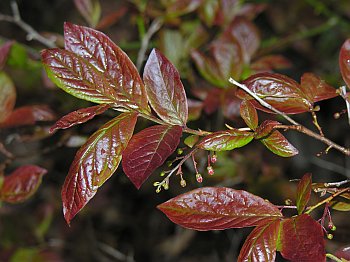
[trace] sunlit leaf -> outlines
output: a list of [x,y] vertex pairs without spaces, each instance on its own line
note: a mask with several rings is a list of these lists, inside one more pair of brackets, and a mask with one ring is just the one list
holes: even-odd
[[280,125],[282,123],[272,120],[265,120],[257,127],[254,133],[254,135],[255,139],[259,139],[264,138],[268,136],[269,136],[276,126]]
[[0,72],[0,122],[3,122],[13,110],[16,100],[16,90],[14,84],[7,74],[4,72]]
[[303,214],[298,216],[282,221],[281,226],[279,241],[277,248],[281,253],[284,258],[293,262],[308,261],[314,261],[325,262],[326,260],[325,246],[324,235],[321,225],[308,215],[307,214]]
[[250,234],[245,241],[241,249],[237,262],[252,262],[271,261],[275,261],[277,244],[277,240],[281,221],[278,219],[272,219],[271,221],[267,221],[257,226]]
[[124,113],[110,121],[98,129],[77,152],[64,183],[61,194],[63,203],[63,208],[64,216],[68,224],[71,220],[89,201],[96,193],[98,189],[116,170],[122,158],[122,153],[126,147],[133,133],[137,118],[137,113]]
[[350,39],[347,39],[343,44],[340,51],[339,58],[339,65],[342,77],[349,89],[350,87]]
[[74,0],[74,3],[77,8],[79,12],[89,24],[89,26],[94,27],[98,24],[101,14],[101,8],[100,4],[98,0]]
[[0,70],[2,70],[5,65],[11,48],[14,42],[12,41],[8,41],[1,45],[0,48]]
[[40,184],[41,184],[42,176],[46,174],[48,171],[38,166],[32,165],[25,165],[27,166],[22,166],[18,168],[9,175],[5,176],[4,179],[3,184],[0,190],[0,200],[5,202],[14,203],[18,203],[23,201],[27,199],[33,195],[37,190]]
[[296,203],[298,214],[301,214],[304,210],[309,200],[311,195],[312,185],[312,176],[310,173],[306,173],[302,178],[299,183],[297,189]]
[[11,113],[1,124],[0,122],[0,127],[7,128],[22,126],[27,125],[33,125],[37,122],[44,121],[51,121],[56,120],[56,116],[54,112],[46,105],[34,105],[32,106],[25,106],[17,108],[13,111]]
[[93,118],[97,115],[101,114],[106,111],[109,107],[109,105],[107,104],[103,104],[99,105],[86,108],[83,108],[72,112],[66,115],[61,118],[50,128],[50,132],[53,132],[58,129],[66,129],[75,125],[79,124],[84,123]]
[[267,137],[260,140],[271,152],[282,157],[290,157],[295,155],[298,154],[298,150],[291,144],[289,142],[279,131],[275,130]]
[[180,141],[180,138],[182,134],[182,128],[179,126],[174,126],[156,125],[145,129],[133,136],[128,146],[123,154],[122,166],[125,173],[134,185],[139,189],[141,186],[154,171],[165,162],[166,159],[174,152]]
[[[93,66],[102,76],[104,80],[115,92],[110,92],[116,99],[119,105],[124,105],[131,108],[140,110],[146,113],[150,111],[148,107],[145,88],[138,72],[135,66],[126,54],[104,34],[98,31],[85,27],[76,25],[66,22],[64,26],[65,48],[82,58]],[[103,93],[110,93],[107,90]]]
[[243,100],[240,106],[240,112],[241,116],[245,122],[248,126],[250,128],[253,130],[255,130],[258,125],[258,115],[256,110],[249,100]]
[[269,219],[283,217],[278,208],[272,204],[259,197],[244,191],[221,187],[205,187],[196,189],[171,199],[164,203],[158,205],[158,209],[165,213],[169,219],[175,223],[187,228],[198,230],[221,230],[231,228],[238,228],[254,226],[265,221],[271,221]]
[[161,119],[170,124],[176,125],[185,126],[188,118],[188,110],[186,94],[183,86],[181,82],[179,73],[169,60],[154,48],[148,59],[144,69],[143,79],[145,83],[148,98],[151,105]]
[[[285,113],[290,114],[294,114],[306,112],[310,111],[313,107],[312,102],[307,99],[301,90],[300,86],[297,82],[290,78],[286,76],[280,74],[270,73],[259,73],[250,77],[243,82],[248,88],[260,98],[275,108]],[[240,89],[237,93],[237,96],[242,99],[253,99],[252,101],[251,101],[256,108],[263,111],[272,112],[262,106],[255,100],[249,95],[244,91]]]
[[252,132],[242,131],[235,129],[224,131],[218,131],[204,137],[197,145],[197,147],[203,149],[213,151],[221,151],[232,150],[236,148],[242,147],[249,143],[253,138],[254,136]]

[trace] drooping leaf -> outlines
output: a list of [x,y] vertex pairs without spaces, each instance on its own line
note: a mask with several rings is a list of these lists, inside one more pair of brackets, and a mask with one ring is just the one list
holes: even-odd
[[339,58],[339,65],[342,77],[349,89],[350,87],[350,39],[347,39],[343,44],[340,51]]
[[281,220],[277,219],[272,219],[271,221],[267,221],[257,226],[250,234],[247,238],[241,250],[237,262],[252,262],[271,261],[275,261],[277,244],[277,241],[280,225]]
[[304,73],[301,78],[301,82],[300,87],[302,91],[309,101],[315,102],[332,98],[337,96],[338,95],[336,91],[336,89],[329,85],[323,80],[314,74],[310,73]]
[[[312,104],[304,95],[300,88],[300,86],[297,82],[290,78],[286,76],[280,74],[272,73],[259,73],[250,77],[243,82],[248,88],[260,98],[275,108],[287,114],[296,114],[306,112],[312,110]],[[237,96],[242,99],[254,99],[244,91],[240,89],[237,93]],[[252,100],[253,105],[258,109],[267,112],[271,113],[271,111],[260,105],[256,100]]]
[[321,225],[312,218],[307,214],[303,214],[296,217],[293,217],[282,221],[281,226],[279,241],[277,248],[281,253],[284,258],[293,262],[308,261],[314,261],[325,262],[326,260],[325,246],[324,235]]
[[204,137],[197,145],[197,147],[205,150],[216,151],[221,151],[232,150],[236,148],[242,147],[249,143],[253,138],[254,136],[252,132],[242,131],[235,129],[224,131],[218,131]]
[[42,56],[44,67],[49,77],[55,84],[68,93],[78,98],[101,104],[115,104],[121,106],[123,105],[123,101],[118,100],[117,92],[114,88],[113,83],[110,82],[101,71],[97,70],[88,60],[68,51],[56,48],[57,49],[49,49],[42,51]]
[[254,133],[254,135],[255,139],[259,139],[264,138],[271,134],[275,127],[281,124],[282,123],[272,120],[265,120],[257,127]]
[[184,140],[184,144],[191,148],[198,142],[199,138],[199,136],[197,135],[191,135],[185,138],[187,139]]
[[152,107],[161,119],[170,124],[175,125],[185,126],[188,118],[188,110],[186,94],[178,72],[169,60],[157,50],[153,49],[146,63],[144,70],[143,79],[145,83],[148,98]]
[[63,210],[64,216],[68,224],[71,220],[89,201],[96,193],[98,189],[116,170],[122,158],[122,153],[126,147],[133,133],[137,118],[137,113],[123,113],[110,121],[97,130],[77,152],[64,183],[61,194],[63,203]]
[[18,168],[9,175],[4,177],[3,185],[0,190],[0,200],[5,202],[14,203],[18,203],[23,201],[27,199],[33,195],[37,190],[40,184],[41,184],[42,176],[46,174],[48,171],[38,166],[32,165],[25,165],[27,166],[22,166]]
[[253,130],[255,130],[258,125],[258,115],[256,110],[249,100],[243,100],[240,106],[240,112],[241,116],[245,122],[248,126],[250,128]]
[[146,113],[150,112],[147,101],[146,91],[140,76],[135,66],[126,54],[109,38],[103,33],[90,28],[76,25],[66,22],[64,26],[65,48],[87,61],[99,72],[101,73],[104,79],[115,91],[113,94],[121,106],[125,105],[133,109],[137,109]]
[[260,140],[270,151],[277,155],[284,157],[290,157],[295,155],[298,154],[298,150],[291,144],[289,142],[279,131],[275,130],[267,137]]
[[14,84],[7,74],[4,72],[0,72],[0,123],[4,121],[12,111],[14,107],[16,99],[16,90]]
[[56,116],[54,112],[46,105],[34,105],[32,106],[25,106],[17,108],[13,111],[11,113],[1,124],[0,122],[0,127],[5,128],[9,128],[27,125],[33,125],[37,122],[44,121],[52,121],[56,119]]
[[179,126],[173,126],[157,125],[145,129],[133,136],[128,146],[123,154],[122,166],[125,173],[138,190],[141,186],[153,172],[155,170],[164,163],[167,158],[174,152],[180,141],[180,138],[182,134],[182,128]]
[[222,187],[203,187],[191,191],[171,199],[164,203],[160,204],[157,208],[161,210],[171,221],[184,227],[197,230],[222,230],[232,228],[238,228],[255,226],[266,221],[269,221],[273,218],[278,218],[283,216],[277,207],[261,198],[245,191],[238,190]]
[[276,70],[286,69],[291,67],[292,63],[286,57],[279,55],[268,55],[258,59],[251,64],[251,69],[255,71],[256,73],[269,71]]
[[0,70],[2,70],[5,65],[11,48],[14,42],[12,41],[8,41],[1,45],[0,48]]
[[98,24],[101,14],[101,8],[100,4],[98,0],[74,0],[74,3],[79,12],[89,24],[89,26],[94,27]]
[[110,106],[107,104],[102,104],[100,105],[94,106],[86,108],[79,109],[68,114],[59,119],[50,129],[51,133],[58,129],[66,129],[75,125],[79,124],[84,123],[93,118],[97,115],[101,114],[107,110]]
[[311,195],[312,185],[312,176],[310,173],[306,173],[302,178],[299,183],[297,189],[296,203],[298,214],[301,214],[304,210],[309,200]]

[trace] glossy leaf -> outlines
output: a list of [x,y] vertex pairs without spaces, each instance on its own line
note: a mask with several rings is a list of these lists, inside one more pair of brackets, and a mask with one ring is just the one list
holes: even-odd
[[61,194],[63,202],[63,210],[64,216],[68,224],[71,220],[89,201],[96,193],[98,189],[116,170],[122,158],[122,153],[126,147],[132,135],[137,118],[137,113],[124,113],[110,121],[97,130],[77,152],[64,183]]
[[295,155],[298,154],[298,150],[291,144],[289,142],[279,131],[275,130],[267,137],[260,140],[271,152],[282,157],[290,157]]
[[261,198],[245,191],[222,187],[203,187],[191,191],[171,199],[164,203],[160,204],[157,208],[161,210],[171,221],[184,227],[197,230],[222,230],[232,228],[238,228],[255,226],[266,221],[269,221],[273,218],[278,218],[283,216],[277,207]]
[[108,83],[115,91],[112,95],[116,97],[118,104],[122,106],[125,105],[131,108],[140,110],[144,112],[149,112],[145,88],[136,67],[125,53],[103,33],[90,28],[76,25],[66,22],[64,26],[65,48],[82,58],[92,65],[96,70],[102,74],[104,81]]
[[111,104],[123,105],[123,102],[119,102],[118,97],[113,85],[103,73],[95,68],[89,61],[71,52],[57,48],[55,49],[50,49],[42,51],[42,56],[44,67],[49,77],[55,84],[68,93],[78,98],[97,103],[102,104],[106,103]]
[[35,105],[31,106],[25,106],[17,108],[1,123],[0,122],[0,127],[6,128],[10,128],[15,127],[27,125],[33,125],[37,122],[44,121],[52,121],[56,119],[56,116],[54,112],[46,105]]
[[193,148],[194,145],[198,142],[199,138],[199,136],[197,135],[191,135],[185,138],[187,139],[184,140],[184,144],[191,148]]
[[339,65],[342,77],[349,89],[350,87],[350,39],[347,39],[343,44],[340,51],[339,58]]
[[14,84],[8,75],[4,72],[0,72],[0,123],[4,121],[12,111],[14,107],[16,99],[16,90]]
[[145,129],[133,136],[128,146],[123,154],[122,166],[125,173],[138,190],[141,186],[154,171],[165,162],[165,161],[175,150],[179,144],[182,133],[182,129],[180,126],[176,126],[154,125],[156,126],[149,127]]
[[249,100],[243,100],[240,106],[240,114],[243,119],[247,125],[247,126],[253,130],[254,130],[257,128],[258,124],[258,116],[257,112],[255,108]]
[[[247,87],[259,97],[272,106],[281,111],[287,114],[295,114],[309,111],[313,108],[312,104],[303,94],[298,83],[292,79],[286,76],[278,74],[272,73],[259,73],[250,77],[243,82]],[[254,99],[242,90],[238,90],[237,96],[242,99]],[[252,100],[253,105],[258,109],[267,112],[271,112],[256,101]]]
[[306,206],[309,201],[311,195],[312,185],[312,176],[310,173],[306,173],[302,178],[299,183],[297,189],[296,203],[298,214],[301,214],[304,210]]
[[332,98],[338,96],[336,89],[329,85],[323,80],[314,74],[310,73],[304,73],[301,78],[301,82],[300,87],[305,96],[307,97],[309,101],[315,102]]
[[276,126],[280,125],[282,123],[272,120],[266,120],[260,124],[256,129],[254,133],[254,134],[255,139],[261,139],[266,137],[269,136]]
[[51,133],[58,129],[66,129],[75,125],[79,124],[84,123],[93,118],[97,115],[101,114],[107,110],[110,106],[107,104],[102,104],[100,105],[94,106],[86,108],[79,109],[68,114],[59,119],[50,129]]
[[146,63],[144,70],[143,78],[146,88],[148,99],[152,107],[161,119],[170,124],[175,125],[185,126],[188,118],[188,108],[186,94],[178,72],[169,60],[157,50],[153,49]]
[[2,70],[6,63],[9,53],[14,42],[12,41],[8,41],[6,42],[0,46],[0,70]]
[[278,248],[284,258],[293,262],[308,261],[317,261],[321,262],[326,261],[325,252],[325,247],[324,234],[321,225],[308,215],[307,214],[303,214],[296,217],[284,220],[281,224],[281,230],[279,239]]
[[27,199],[33,195],[37,190],[40,184],[41,184],[42,176],[46,174],[48,171],[38,166],[32,165],[25,165],[27,166],[22,166],[18,168],[9,175],[4,177],[3,185],[0,190],[0,200],[5,202],[14,203],[18,203],[23,201]]
[[271,261],[275,261],[277,244],[277,240],[281,221],[278,219],[273,219],[273,220],[262,223],[255,228],[250,234],[247,238],[241,250],[237,262],[252,262]]
[[95,27],[98,23],[101,15],[101,8],[100,4],[98,0],[74,0],[74,3],[78,10],[80,14],[81,14],[91,27]]
[[224,131],[218,131],[204,137],[197,145],[198,148],[206,150],[215,151],[221,151],[232,150],[236,148],[242,147],[248,144],[252,140],[254,136],[252,132],[242,131],[235,129]]

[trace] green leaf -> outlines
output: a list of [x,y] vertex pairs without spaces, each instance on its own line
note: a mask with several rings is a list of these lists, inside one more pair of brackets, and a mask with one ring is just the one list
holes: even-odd
[[333,199],[330,203],[330,207],[335,210],[340,211],[341,211],[345,212],[350,211],[350,193],[346,192],[338,196]]
[[290,157],[295,155],[298,154],[298,150],[291,144],[289,142],[279,131],[275,130],[267,137],[260,140],[270,151],[277,155],[284,157]]
[[257,112],[255,108],[250,101],[246,100],[243,100],[240,106],[240,112],[241,116],[245,122],[248,126],[250,128],[253,130],[255,130],[258,125],[258,116]]
[[199,138],[199,136],[197,135],[191,135],[187,137],[186,137],[184,141],[184,144],[191,148],[198,142]]
[[306,173],[302,178],[299,183],[297,188],[297,192],[296,203],[298,214],[301,214],[304,210],[309,200],[311,195],[312,185],[312,176],[310,173]]
[[8,116],[12,111],[15,105],[16,99],[16,90],[14,84],[7,74],[4,72],[0,72],[0,122],[3,122]]

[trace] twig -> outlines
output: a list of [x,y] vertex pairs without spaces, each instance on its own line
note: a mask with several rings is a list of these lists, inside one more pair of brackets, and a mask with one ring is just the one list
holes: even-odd
[[134,258],[124,254],[121,252],[117,250],[111,246],[101,242],[98,242],[98,246],[100,250],[109,255],[115,259],[119,261],[124,261],[131,262],[135,261]]
[[345,100],[347,111],[348,119],[348,123],[350,126],[350,103],[347,97],[346,87],[345,86],[342,86],[339,88],[340,92],[340,96]]
[[161,27],[163,23],[163,19],[164,18],[160,17],[153,20],[147,32],[144,36],[141,43],[141,47],[138,53],[137,61],[136,66],[137,64],[137,69],[140,70],[142,65],[145,58],[145,54],[147,50],[149,43],[152,37]]
[[32,27],[21,19],[21,18],[16,1],[12,1],[11,3],[11,7],[13,15],[13,16],[6,15],[0,13],[0,21],[5,21],[16,24],[18,26],[22,29],[27,33],[27,39],[28,41],[35,40],[41,43],[47,47],[52,48],[56,47],[55,42],[54,40],[48,39],[42,36]]
[[334,261],[339,262],[343,262],[343,260],[338,258],[339,257],[337,257],[332,254],[328,253],[327,252],[326,257]]
[[340,182],[334,182],[324,183],[325,187],[340,187],[340,186],[345,184],[350,183],[350,179],[346,179],[348,180],[338,181]]

